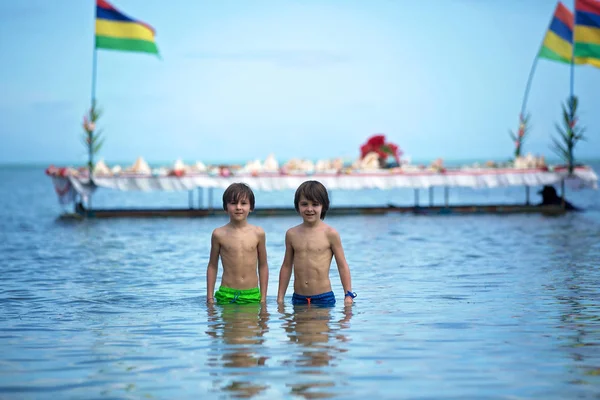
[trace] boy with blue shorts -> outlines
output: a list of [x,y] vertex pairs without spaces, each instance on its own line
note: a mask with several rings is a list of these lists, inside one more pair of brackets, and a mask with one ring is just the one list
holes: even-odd
[[323,222],[329,207],[329,199],[327,190],[319,181],[307,181],[300,185],[295,194],[294,203],[296,211],[300,214],[303,220],[301,224],[290,229],[286,233],[285,240],[286,250],[279,277],[278,303],[283,303],[285,294],[293,271],[294,275],[294,291],[291,302],[296,305],[306,304],[310,305],[331,306],[336,302],[331,286],[329,276],[331,260],[335,257],[344,291],[344,305],[351,305],[356,294],[352,290],[350,270],[344,254],[340,236],[336,230]]
[[[237,303],[241,304],[254,303],[264,303],[266,299],[268,282],[268,270],[265,233],[263,229],[249,224],[247,220],[249,213],[254,210],[255,200],[253,192],[245,183],[234,183],[227,188],[223,195],[223,208],[229,216],[229,223],[214,230],[211,237],[211,247],[207,271],[207,302],[212,303],[216,300],[218,304]],[[219,261],[220,256],[223,269],[222,281],[218,291],[214,293]]]

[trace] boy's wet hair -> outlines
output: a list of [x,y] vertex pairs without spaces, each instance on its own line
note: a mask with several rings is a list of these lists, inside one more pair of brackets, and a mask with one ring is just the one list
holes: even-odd
[[255,197],[253,192],[250,187],[246,184],[242,183],[233,183],[227,188],[223,194],[222,201],[223,199],[223,208],[226,212],[227,208],[227,204],[232,202],[236,203],[241,200],[245,199],[249,201],[250,205],[250,210],[253,211],[255,206]]
[[297,212],[299,212],[299,205],[300,197],[303,196],[310,201],[316,202],[322,205],[322,211],[320,217],[321,220],[324,220],[330,204],[329,198],[327,190],[324,185],[317,181],[311,180],[312,181],[307,181],[301,184],[296,191],[294,201],[294,205]]

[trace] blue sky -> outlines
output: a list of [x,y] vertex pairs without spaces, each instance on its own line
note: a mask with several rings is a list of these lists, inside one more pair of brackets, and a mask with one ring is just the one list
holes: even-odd
[[[162,60],[151,55],[100,50],[98,54],[97,99],[106,112],[99,125],[105,130],[106,142],[100,156],[108,162],[132,163],[139,155],[149,161],[173,163],[178,157],[188,161],[242,161],[265,157],[272,152],[279,159],[357,157],[359,147],[372,133],[383,133],[415,160],[443,159],[510,159],[514,148],[507,131],[516,127],[527,76],[557,2],[551,0],[523,1],[432,0],[428,1],[341,0],[205,1],[112,0],[113,6],[154,26]],[[86,156],[80,140],[82,117],[90,103],[95,1],[89,0],[31,0],[0,2],[0,163],[56,163],[85,162]],[[552,157],[550,145],[562,103],[569,94],[569,66],[540,59],[528,104],[534,127],[523,150]],[[575,92],[580,98],[581,123],[588,128],[588,141],[579,144],[575,155],[585,159],[600,155],[600,113],[596,112],[600,90],[600,70],[589,66],[576,67]],[[572,10],[573,1],[564,2]]]

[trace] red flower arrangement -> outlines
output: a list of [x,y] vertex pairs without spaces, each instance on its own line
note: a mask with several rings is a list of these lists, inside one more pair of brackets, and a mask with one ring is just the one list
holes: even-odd
[[400,157],[403,153],[397,145],[393,143],[385,141],[385,135],[378,134],[370,137],[365,144],[360,147],[361,159],[362,159],[370,152],[374,152],[378,154],[380,159],[386,160],[389,156],[393,156],[398,164],[400,164]]
[[65,177],[69,175],[69,171],[67,168],[63,167],[55,167],[54,165],[50,165],[45,171],[46,175],[51,176],[61,177]]

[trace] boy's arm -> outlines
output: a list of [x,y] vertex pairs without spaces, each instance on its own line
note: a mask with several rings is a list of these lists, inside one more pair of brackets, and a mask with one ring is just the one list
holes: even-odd
[[206,276],[207,288],[207,302],[211,303],[214,302],[214,289],[216,281],[218,269],[218,264],[220,249],[220,244],[215,230],[212,234],[211,239],[211,247],[209,259]]
[[283,303],[286,291],[291,277],[293,265],[293,260],[294,252],[290,236],[289,231],[287,231],[285,237],[285,246],[286,246],[284,259],[281,268],[279,276],[279,284],[277,300],[278,303]]
[[267,291],[268,287],[268,280],[269,274],[267,258],[266,243],[266,235],[263,229],[259,229],[259,240],[257,248],[258,256],[258,267],[259,283],[262,303],[266,302]]
[[[340,278],[345,294],[349,291],[352,292],[352,287],[350,270],[348,264],[346,260],[339,233],[336,230],[332,229],[328,232],[328,236],[331,244],[331,248],[337,264]],[[345,297],[345,303],[347,302],[352,303],[352,297]]]

